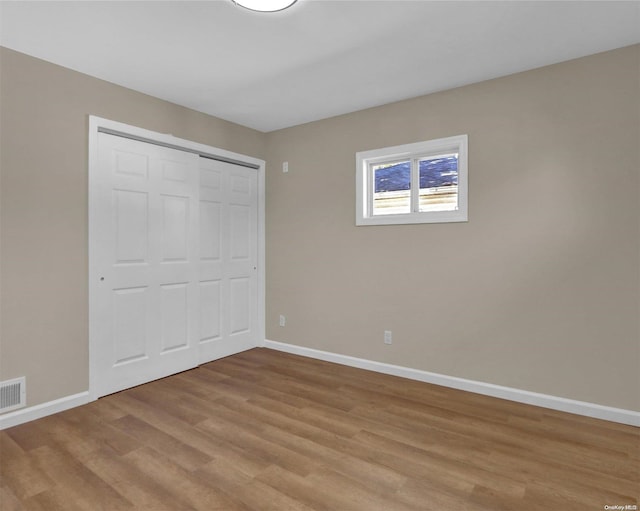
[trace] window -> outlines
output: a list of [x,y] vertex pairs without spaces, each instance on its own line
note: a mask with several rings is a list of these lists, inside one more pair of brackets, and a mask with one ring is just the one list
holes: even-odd
[[467,134],[435,140],[356,153],[357,169],[356,173],[357,179],[356,185],[357,201],[356,225],[373,225],[450,222],[467,222]]

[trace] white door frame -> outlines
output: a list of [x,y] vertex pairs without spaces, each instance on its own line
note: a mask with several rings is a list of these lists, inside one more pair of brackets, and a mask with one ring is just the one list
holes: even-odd
[[138,140],[195,153],[216,159],[255,168],[258,174],[258,263],[257,274],[258,296],[258,322],[256,346],[262,346],[265,338],[265,161],[255,158],[187,140],[114,121],[94,116],[89,116],[88,157],[88,209],[89,265],[88,286],[89,298],[89,401],[97,400],[96,371],[97,364],[95,344],[96,340],[95,330],[96,322],[93,317],[92,300],[96,293],[99,276],[92,252],[94,245],[95,220],[92,216],[93,192],[93,178],[99,170],[98,157],[98,133],[102,131]]

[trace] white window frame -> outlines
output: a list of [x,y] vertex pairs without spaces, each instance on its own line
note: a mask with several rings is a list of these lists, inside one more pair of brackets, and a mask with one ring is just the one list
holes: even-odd
[[[356,226],[403,224],[430,223],[468,222],[468,138],[465,134],[445,138],[360,152],[356,152]],[[458,153],[458,209],[449,211],[420,212],[418,199],[419,189],[418,168],[417,161],[426,157],[442,155],[448,153]],[[403,214],[373,215],[373,198],[374,190],[373,165],[391,161],[399,161],[409,159],[412,163],[411,196],[412,212]]]

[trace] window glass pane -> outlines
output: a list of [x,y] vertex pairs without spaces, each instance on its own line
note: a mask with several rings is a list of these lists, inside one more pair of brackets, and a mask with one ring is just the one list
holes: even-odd
[[410,161],[404,161],[389,163],[372,165],[372,170],[374,183],[373,206],[373,215],[405,214],[411,212],[411,165]]
[[448,154],[419,160],[419,177],[420,181],[419,204],[419,212],[450,211],[458,209],[458,154]]

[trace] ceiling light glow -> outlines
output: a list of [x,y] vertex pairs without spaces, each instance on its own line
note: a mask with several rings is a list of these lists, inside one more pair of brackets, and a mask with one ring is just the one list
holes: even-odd
[[251,10],[262,12],[272,12],[284,10],[294,4],[298,0],[232,0],[235,4]]

